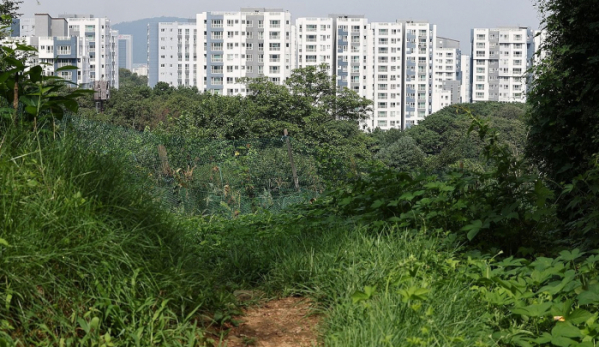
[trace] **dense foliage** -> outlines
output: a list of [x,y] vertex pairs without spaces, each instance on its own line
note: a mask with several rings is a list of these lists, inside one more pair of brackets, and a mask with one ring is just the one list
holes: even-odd
[[483,147],[483,142],[473,134],[467,132],[473,120],[468,114],[474,114],[487,122],[489,126],[498,132],[497,141],[507,146],[510,152],[517,157],[521,156],[524,151],[526,136],[526,129],[524,122],[526,106],[518,104],[509,104],[493,102],[481,102],[483,103],[455,105],[447,107],[429,116],[418,125],[403,132],[399,130],[375,131],[372,135],[376,145],[372,147],[377,157],[390,166],[408,171],[420,168],[437,171],[450,167],[459,167],[477,171],[484,168]]
[[528,97],[531,108],[529,124],[531,128],[528,149],[529,155],[549,178],[557,182],[568,182],[593,166],[596,159],[594,157],[599,151],[599,142],[596,136],[599,128],[599,43],[589,39],[599,33],[599,14],[596,10],[599,2],[595,0],[544,0],[537,3],[544,18],[543,23],[547,30],[547,34],[541,46],[542,54],[539,59],[546,55],[533,70],[535,77],[532,82],[532,90]]
[[[358,122],[369,114],[369,102],[350,92],[335,89],[329,76],[317,68],[297,70],[285,87],[260,79],[247,81],[249,97],[220,96],[183,88],[176,90],[163,83],[150,90],[143,78],[123,72],[123,88],[115,92],[103,116],[92,109],[88,98],[39,73],[39,67],[29,67],[14,54],[31,48],[2,46],[0,81],[0,264],[0,345],[157,345],[219,346],[241,304],[233,295],[237,289],[259,289],[268,295],[309,295],[323,316],[322,342],[328,346],[596,346],[599,342],[599,253],[597,249],[599,173],[595,136],[582,130],[594,130],[596,76],[584,77],[578,67],[592,69],[596,64],[592,42],[585,51],[580,40],[564,45],[574,32],[597,29],[590,1],[548,0],[541,3],[549,35],[546,60],[538,69],[529,106],[487,103],[447,107],[407,131],[361,133]],[[290,183],[284,128],[290,131],[299,174],[311,179],[317,198],[293,192],[300,203],[275,210],[266,205]],[[84,103],[83,118],[56,120],[76,108],[75,97]],[[199,200],[204,208],[218,205],[209,212],[186,209],[186,202]],[[239,209],[242,193],[252,198],[248,210]],[[177,209],[164,209],[166,196],[175,197]],[[128,125],[120,129],[106,123]]]

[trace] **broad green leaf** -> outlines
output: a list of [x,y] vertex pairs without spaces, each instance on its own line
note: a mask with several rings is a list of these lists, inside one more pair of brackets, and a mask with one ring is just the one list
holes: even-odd
[[538,344],[540,345],[545,344],[551,341],[552,339],[552,337],[550,333],[544,332],[543,334],[534,340],[533,341]]
[[577,298],[580,305],[597,304],[599,304],[599,283],[596,283],[589,287],[589,289],[579,294]]
[[3,245],[7,247],[9,246],[9,244],[5,239],[1,238],[0,239],[0,245]]
[[570,252],[571,251],[565,250],[560,252],[560,257],[557,259],[561,259],[565,261],[572,261],[579,258],[580,257],[585,254],[584,252],[580,252],[580,250],[579,249],[575,249]]
[[512,313],[531,317],[538,317],[546,315],[553,304],[550,302],[546,302],[541,304],[535,304],[524,307],[512,309]]
[[355,304],[361,301],[368,300],[369,298],[369,296],[365,293],[361,291],[357,291],[353,293],[351,297],[352,298],[352,302]]
[[553,337],[551,341],[551,342],[554,346],[563,347],[572,347],[576,345],[577,343],[576,341],[566,337]]
[[567,316],[566,321],[571,323],[574,324],[579,324],[585,322],[594,315],[583,309],[577,309]]
[[76,70],[79,68],[76,66],[65,66],[61,67],[55,70],[57,72],[68,70]]
[[554,328],[552,330],[552,334],[553,338],[560,337],[575,338],[582,337],[583,335],[579,328],[578,328],[574,326],[568,322],[558,322]]
[[462,229],[463,231],[467,231],[467,237],[470,241],[471,240],[478,234],[484,223],[480,220],[474,220],[476,221],[472,221],[469,225],[464,226]]

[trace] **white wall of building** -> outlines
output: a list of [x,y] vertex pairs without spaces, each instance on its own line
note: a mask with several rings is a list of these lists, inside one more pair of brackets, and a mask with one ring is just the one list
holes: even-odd
[[108,81],[110,86],[114,88],[118,88],[118,69],[114,70],[118,61],[118,57],[114,52],[114,45],[115,39],[111,30],[110,20],[106,18],[94,18],[90,16],[67,17],[70,36],[79,36],[84,40],[83,49],[85,55],[89,56],[89,62],[90,66],[89,75],[90,82],[99,81]]
[[297,68],[304,68],[310,66],[319,66],[325,63],[329,67],[328,71],[331,76],[334,74],[335,41],[334,26],[333,18],[298,18],[295,23],[294,29],[295,35],[295,47],[294,54]]
[[403,44],[404,36],[402,23],[375,22],[370,24],[369,29],[370,53],[372,56],[372,77],[367,79],[370,83],[367,87],[369,93],[365,96],[373,101],[373,113],[371,122],[369,125],[372,130],[377,127],[382,129],[401,128],[402,124],[402,105],[403,63]]
[[476,28],[472,30],[472,87],[471,97],[473,102],[481,101],[526,102],[526,73],[529,63],[530,48],[532,41],[532,33],[530,29],[519,27],[507,27],[494,29],[486,28]]
[[203,35],[203,42],[197,46],[198,66],[198,78],[197,85],[199,90],[226,95],[245,95],[247,92],[241,78],[249,78],[264,77],[277,84],[283,84],[290,75],[295,65],[294,49],[295,45],[292,31],[291,16],[289,12],[279,9],[248,8],[237,12],[205,12],[197,15],[198,33]]

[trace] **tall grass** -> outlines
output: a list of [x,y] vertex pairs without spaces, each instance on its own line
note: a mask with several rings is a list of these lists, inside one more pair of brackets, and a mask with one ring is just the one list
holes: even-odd
[[137,185],[131,183],[125,162],[109,155],[101,155],[77,142],[75,136],[65,133],[58,139],[13,127],[1,130],[2,144],[0,152],[0,280],[0,339],[17,345],[50,344],[69,344],[79,341],[124,345],[199,344],[203,339],[202,335],[190,321],[191,314],[203,305],[216,303],[217,297],[211,292],[206,271],[199,265],[187,232],[174,218],[160,208],[153,198]]
[[278,214],[261,220],[251,216],[222,224],[223,230],[208,228],[216,224],[213,220],[201,233],[202,244],[211,255],[211,267],[224,277],[219,281],[260,287],[273,295],[299,295],[311,297],[318,302],[323,314],[322,337],[326,346],[471,346],[493,344],[489,324],[491,319],[471,289],[472,281],[455,265],[460,262],[450,242],[430,235],[410,233],[395,226],[376,231],[372,225],[356,226],[349,220],[327,219],[322,215],[317,221],[299,215],[292,217]]

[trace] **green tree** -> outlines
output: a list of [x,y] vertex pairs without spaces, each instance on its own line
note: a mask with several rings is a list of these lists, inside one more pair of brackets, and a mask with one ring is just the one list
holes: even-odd
[[405,135],[400,137],[397,141],[386,147],[377,153],[376,158],[382,161],[389,166],[405,172],[409,172],[422,167],[425,161],[425,155],[421,149],[417,145],[415,141],[410,137]]
[[589,39],[599,34],[599,0],[539,0],[538,6],[543,17],[543,25],[547,32],[541,49],[546,56],[533,70],[535,78],[532,82],[532,89],[528,96],[529,104],[531,108],[529,117],[530,133],[527,148],[528,155],[550,179],[559,182],[568,182],[578,175],[589,169],[593,155],[599,152],[599,54],[599,42]]
[[[0,3],[0,26],[10,26],[12,22],[13,18],[16,18],[21,15],[18,13],[20,6],[23,2],[22,0],[3,0]],[[2,37],[2,33],[0,30],[0,37]]]

